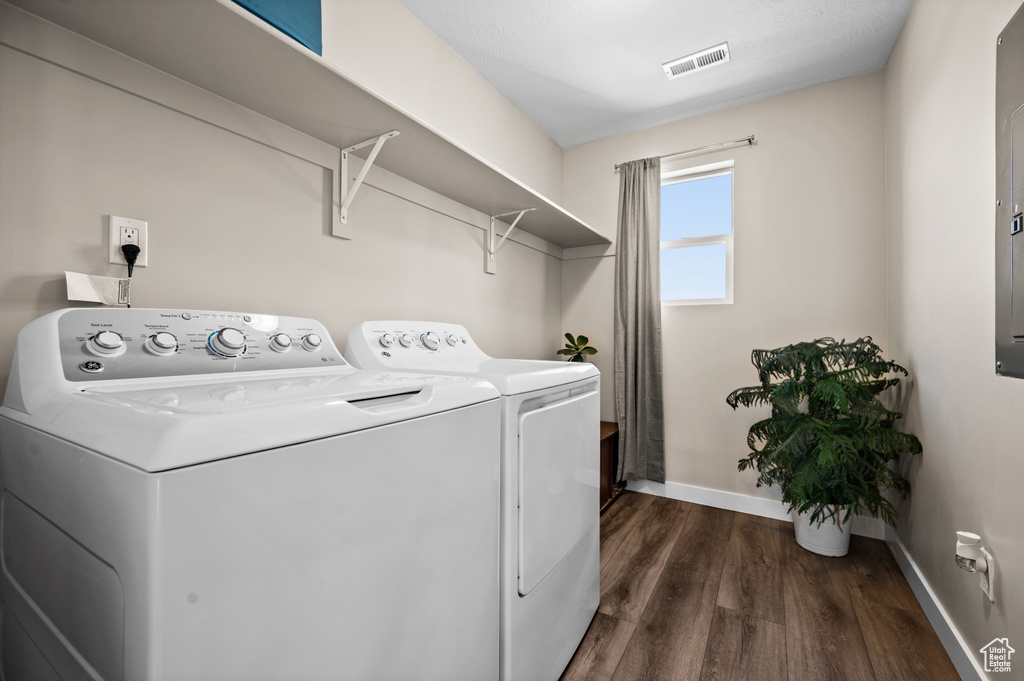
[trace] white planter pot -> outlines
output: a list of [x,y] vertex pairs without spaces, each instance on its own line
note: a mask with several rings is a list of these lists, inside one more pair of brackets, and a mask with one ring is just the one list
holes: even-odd
[[841,519],[845,511],[841,510],[838,514],[838,519],[829,518],[820,524],[816,520],[813,524],[809,521],[810,513],[804,514],[799,514],[794,510],[792,515],[796,540],[800,546],[810,551],[821,555],[837,557],[843,556],[848,553],[850,538],[852,531],[852,515],[846,523],[837,526],[836,520]]

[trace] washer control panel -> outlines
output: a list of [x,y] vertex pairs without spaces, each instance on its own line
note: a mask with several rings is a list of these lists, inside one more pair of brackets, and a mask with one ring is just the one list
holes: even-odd
[[323,325],[312,319],[228,312],[114,308],[89,309],[70,309],[59,317],[57,324],[63,373],[68,381],[86,381],[286,369],[315,368],[347,365]]

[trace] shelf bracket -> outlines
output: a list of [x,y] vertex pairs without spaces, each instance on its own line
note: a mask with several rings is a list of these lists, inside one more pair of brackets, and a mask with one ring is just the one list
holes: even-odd
[[[357,192],[374,162],[376,157],[387,140],[400,134],[399,130],[393,130],[378,136],[341,150],[341,186],[340,190],[341,204],[339,211],[341,224],[347,224],[348,211]],[[348,185],[348,158],[351,153],[373,144],[373,148],[366,159],[351,188]]]
[[[499,249],[503,246],[510,235],[516,227],[521,218],[527,213],[536,210],[536,208],[527,208],[490,216],[489,221],[489,225],[486,236],[485,251],[485,273],[491,274],[495,274],[495,256]],[[515,214],[516,217],[496,245],[495,242],[496,232],[495,227],[495,220],[504,217],[510,216]]]

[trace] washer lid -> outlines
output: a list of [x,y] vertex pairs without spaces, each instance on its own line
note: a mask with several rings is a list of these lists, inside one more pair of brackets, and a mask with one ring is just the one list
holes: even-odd
[[396,423],[498,398],[497,389],[481,380],[456,377],[362,371],[350,371],[344,374],[282,372],[279,376],[252,377],[234,376],[212,380],[125,386],[92,387],[59,397],[33,415],[3,407],[2,414],[145,471],[157,472]]

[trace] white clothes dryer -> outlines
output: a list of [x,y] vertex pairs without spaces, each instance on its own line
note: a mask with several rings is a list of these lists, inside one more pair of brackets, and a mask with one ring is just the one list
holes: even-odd
[[355,327],[349,334],[344,357],[357,367],[380,370],[405,370],[482,378],[496,386],[502,395],[501,442],[501,618],[500,677],[503,681],[557,681],[586,632],[599,604],[599,372],[593,364],[490,358],[474,342],[464,327],[455,324],[405,321],[371,321]]
[[253,314],[133,309],[66,309],[42,317],[22,329],[0,418],[0,538],[3,673],[6,679],[85,679],[162,681],[430,679],[436,681],[497,679],[498,670],[499,393],[484,380],[356,370],[345,362],[322,325],[314,320]]

